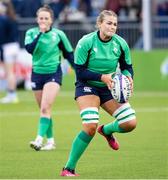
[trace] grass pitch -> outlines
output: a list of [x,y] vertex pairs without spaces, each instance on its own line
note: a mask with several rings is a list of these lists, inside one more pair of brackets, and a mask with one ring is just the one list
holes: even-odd
[[[135,77],[134,82],[135,88],[135,92],[130,101],[131,105],[136,111],[138,122],[137,128],[133,132],[124,134],[115,134],[120,143],[120,150],[116,151],[111,150],[101,135],[97,134],[81,158],[77,166],[76,171],[81,175],[73,179],[168,179],[168,90],[168,78],[162,78],[160,72],[160,65],[167,55],[167,51],[156,51],[151,53],[137,52],[133,52],[133,60],[135,71]],[[52,116],[54,121],[54,127],[56,143],[56,150],[48,152],[37,152],[32,150],[29,146],[29,142],[34,139],[36,135],[39,116],[39,110],[35,102],[33,95],[31,91],[19,91],[20,104],[16,104],[4,105],[0,104],[0,179],[70,179],[59,176],[60,172],[67,160],[73,139],[81,129],[81,122],[78,110],[73,99],[74,81],[74,75],[71,76],[65,76],[62,89],[55,103]],[[100,125],[115,120],[104,112],[100,110]],[[4,96],[1,93],[0,97]]]
[[[116,134],[121,146],[119,151],[114,151],[109,148],[106,142],[101,136],[97,134],[91,143],[89,147],[78,163],[76,170],[80,175],[79,179],[154,179],[164,179],[168,178],[168,145],[167,141],[168,117],[168,93],[148,92],[135,93],[133,97],[132,96],[131,103],[137,113],[138,125],[135,131],[127,134]],[[39,111],[34,99],[32,92],[19,91],[19,95],[21,102],[18,104],[4,105],[0,105],[0,179],[7,179],[64,179],[59,174],[67,159],[71,145],[73,139],[80,130],[81,126],[81,122],[78,110],[73,99],[73,91],[62,91],[57,98],[53,111],[54,127],[57,150],[46,152],[37,152],[32,150],[29,146],[29,141],[35,138],[37,129],[37,123],[39,116]],[[112,121],[111,117],[102,111],[100,113],[100,125]]]

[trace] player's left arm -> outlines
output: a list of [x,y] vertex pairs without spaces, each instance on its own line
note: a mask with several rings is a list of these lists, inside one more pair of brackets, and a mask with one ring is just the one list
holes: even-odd
[[126,43],[124,47],[123,45],[121,48],[121,55],[119,59],[120,68],[122,73],[123,74],[127,76],[129,76],[133,78],[134,73],[133,70],[132,64],[130,51],[128,46]]
[[74,68],[74,54],[72,46],[70,42],[64,32],[62,32],[58,35],[60,36],[60,41],[58,45],[60,50],[62,51],[63,55],[64,58],[67,59],[71,66]]
[[123,74],[128,77],[128,78],[131,83],[132,91],[133,89],[133,79],[134,73],[132,63],[130,50],[128,45],[126,42],[122,44],[121,49],[121,55],[119,61],[121,72]]

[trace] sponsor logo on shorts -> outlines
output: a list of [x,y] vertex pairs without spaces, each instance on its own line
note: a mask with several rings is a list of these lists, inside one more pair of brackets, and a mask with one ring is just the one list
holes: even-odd
[[32,88],[36,88],[36,83],[35,82],[31,82],[31,86]]
[[87,87],[85,86],[83,90],[85,91],[83,92],[92,92],[92,88],[91,87]]

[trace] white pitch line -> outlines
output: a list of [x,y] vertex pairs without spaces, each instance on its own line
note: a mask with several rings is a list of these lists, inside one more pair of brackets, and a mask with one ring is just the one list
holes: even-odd
[[[133,93],[133,96],[138,97],[154,97],[152,96],[161,97],[168,97],[168,92],[164,91],[163,92],[161,91],[157,92],[159,91],[154,92],[156,91],[141,91],[143,92],[139,91],[137,91]],[[63,91],[57,96],[66,97],[74,97],[74,92],[72,91]]]
[[[142,97],[149,98],[153,97],[156,98],[164,98],[168,97],[168,92],[154,92],[150,91],[152,92],[148,91],[150,92],[146,91],[148,92],[134,92],[133,94],[133,98],[144,98]],[[32,98],[30,97],[25,93],[23,94],[21,94],[20,97],[20,101],[23,102],[35,102],[34,96],[33,93],[31,94]],[[61,92],[60,92],[57,98],[64,97],[71,98],[73,101],[74,97],[74,92],[72,91],[63,91]]]
[[[168,112],[168,107],[149,107],[147,108],[135,108],[135,111],[138,113],[156,113],[160,112],[158,113]],[[39,112],[37,111],[31,112],[33,111],[29,112],[25,112],[21,111],[23,112],[0,112],[0,117],[11,116],[38,116],[39,114]],[[73,115],[78,115],[79,113],[78,111],[72,110],[59,110],[57,111],[52,113],[52,115],[62,115],[66,116]],[[101,111],[101,113],[106,113],[102,111]]]
[[133,93],[133,96],[135,96],[135,98],[138,97],[145,97],[149,98],[153,97],[157,98],[164,97],[162,98],[168,97],[168,92],[137,92]]
[[143,112],[147,112],[151,113],[152,111],[153,113],[157,112],[155,113],[160,112],[168,112],[168,107],[149,107],[147,108],[134,108],[136,112],[141,112],[139,113]]
[[[32,112],[25,112],[21,111],[23,112],[9,112],[11,113],[5,112],[0,112],[0,117],[7,116],[38,116],[39,114],[39,112],[38,111],[34,112],[30,111]],[[53,112],[52,115],[65,115],[69,116],[70,115],[79,114],[79,112],[77,111],[71,110],[73,111],[61,111]]]

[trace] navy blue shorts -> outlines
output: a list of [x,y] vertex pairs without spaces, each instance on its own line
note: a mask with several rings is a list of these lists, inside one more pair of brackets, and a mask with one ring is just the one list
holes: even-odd
[[104,87],[97,87],[86,84],[88,83],[79,82],[80,81],[76,82],[75,87],[76,85],[75,94],[75,99],[81,96],[90,95],[95,95],[99,97],[100,99],[100,104],[103,104],[108,101],[112,99],[113,99],[112,95],[110,91],[107,87],[108,86]]
[[32,86],[32,90],[42,90],[44,85],[49,82],[55,82],[59,84],[60,85],[62,85],[62,71],[60,65],[55,73],[47,74],[40,74],[33,72],[32,73],[31,78]]

